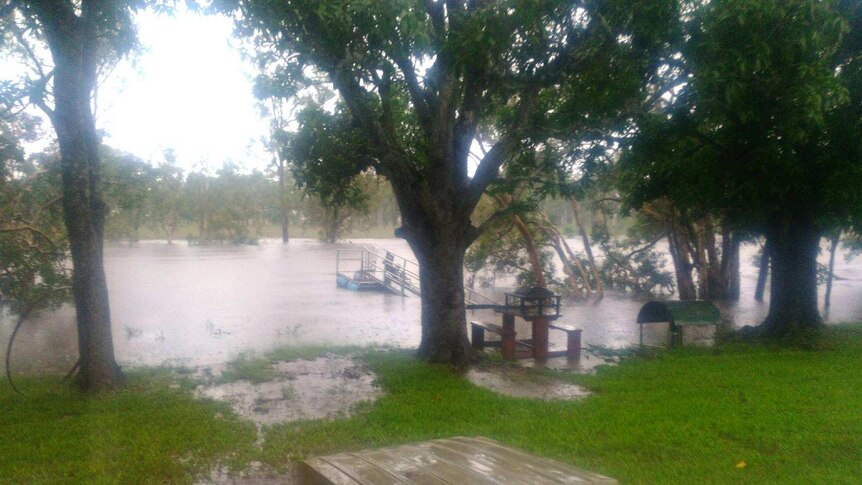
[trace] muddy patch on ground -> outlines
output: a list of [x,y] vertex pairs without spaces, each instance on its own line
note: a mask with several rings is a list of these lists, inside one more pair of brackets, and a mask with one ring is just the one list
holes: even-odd
[[609,354],[600,350],[583,350],[579,359],[551,358],[539,363],[532,359],[520,359],[515,366],[484,366],[472,369],[464,376],[474,384],[500,394],[513,397],[544,400],[570,400],[581,399],[591,394],[586,388],[529,370],[533,369],[549,369],[572,374],[593,374],[600,366],[617,364],[625,351],[617,351],[618,355]]
[[300,420],[346,417],[355,405],[364,401],[374,401],[382,392],[375,384],[375,376],[367,369],[348,356],[326,355],[315,359],[272,363],[275,372],[273,380],[257,383],[242,380],[221,384],[200,386],[197,391],[202,396],[228,402],[238,415],[255,423],[257,427]]
[[[518,361],[518,364],[523,367],[534,368],[544,368],[564,371],[576,374],[594,374],[599,366],[613,365],[619,362],[621,355],[601,355],[601,351],[590,352],[588,351],[582,351],[580,358],[574,360],[563,357],[550,358],[543,362],[538,362],[533,359],[523,359]],[[625,351],[618,351],[620,354],[625,353]]]
[[501,368],[472,369],[466,374],[466,378],[476,385],[490,390],[497,393],[513,397],[543,400],[571,400],[583,398],[590,394],[586,388],[548,377],[526,372],[520,368]]

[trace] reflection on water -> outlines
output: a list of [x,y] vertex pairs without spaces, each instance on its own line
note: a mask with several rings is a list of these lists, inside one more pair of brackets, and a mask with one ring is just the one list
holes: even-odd
[[[264,350],[277,345],[341,345],[386,344],[402,347],[416,347],[420,339],[420,298],[376,293],[359,293],[338,289],[334,281],[335,249],[355,246],[350,244],[324,245],[312,240],[293,240],[287,245],[267,240],[256,246],[192,246],[154,241],[128,245],[110,245],[105,251],[117,357],[123,365],[174,363],[205,365],[223,362],[243,350]],[[13,354],[15,370],[66,369],[75,362],[74,310],[68,306],[28,322],[20,333]],[[620,347],[635,344],[639,336],[634,320],[642,302],[618,295],[607,295],[601,302],[565,303],[560,322],[584,328],[584,344]],[[844,279],[834,282],[831,322],[862,320],[862,282],[859,278],[859,263],[838,258],[835,272]],[[758,248],[749,246],[742,249],[742,298],[738,303],[722,306],[723,314],[736,325],[755,324],[764,318],[769,304],[753,301],[756,271],[750,260]],[[406,255],[412,254],[404,240],[354,240],[355,245],[368,245]],[[7,342],[14,321],[6,316],[0,323],[0,342]],[[552,331],[552,345],[565,348],[565,336]],[[477,312],[467,318],[497,319],[492,312]],[[500,299],[504,288],[481,290]]]

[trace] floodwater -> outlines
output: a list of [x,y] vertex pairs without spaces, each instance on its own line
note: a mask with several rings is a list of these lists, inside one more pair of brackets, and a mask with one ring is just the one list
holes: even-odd
[[[116,355],[122,366],[169,364],[195,366],[217,365],[244,351],[264,351],[274,346],[333,345],[388,345],[398,347],[417,347],[420,337],[420,301],[418,297],[337,289],[335,282],[336,249],[370,246],[410,257],[411,253],[403,239],[356,240],[349,244],[325,245],[312,240],[295,239],[285,246],[280,241],[266,240],[255,246],[198,246],[160,241],[107,245],[105,259],[112,309]],[[76,346],[73,308],[67,306],[27,322],[16,340],[12,358],[14,372],[41,371],[65,371],[75,362]],[[560,322],[584,329],[583,344],[616,347],[633,346],[639,339],[635,317],[643,302],[611,293],[600,301],[565,303]],[[862,258],[847,262],[841,254],[836,260],[836,274],[843,278],[834,283],[830,322],[862,321]],[[758,248],[749,245],[742,250],[742,300],[722,308],[725,317],[735,325],[755,324],[764,318],[769,305],[753,301],[756,271],[751,260]],[[499,299],[512,279],[498,278],[494,287],[479,290]],[[7,342],[15,320],[6,316],[0,322],[0,342]],[[468,319],[497,320],[493,312],[468,313]],[[565,348],[563,332],[551,332],[552,346]],[[577,240],[571,242],[577,252]]]

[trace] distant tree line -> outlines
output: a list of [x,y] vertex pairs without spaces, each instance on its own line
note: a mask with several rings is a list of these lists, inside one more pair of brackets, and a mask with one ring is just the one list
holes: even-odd
[[[134,155],[103,145],[101,149],[104,194],[107,210],[105,236],[110,240],[166,239],[169,243],[181,239],[196,243],[219,242],[237,244],[252,243],[261,238],[275,236],[282,217],[282,207],[277,176],[274,170],[244,170],[229,161],[216,170],[200,169],[184,172],[172,150],[167,150],[159,163],[150,163]],[[368,174],[355,184],[357,202],[348,206],[329,206],[314,194],[306,194],[297,187],[289,172],[285,196],[288,223],[331,243],[343,237],[349,231],[387,233],[398,223],[398,213],[387,184],[372,174]],[[56,168],[58,157],[54,149],[30,156],[25,162],[35,170],[52,170]]]

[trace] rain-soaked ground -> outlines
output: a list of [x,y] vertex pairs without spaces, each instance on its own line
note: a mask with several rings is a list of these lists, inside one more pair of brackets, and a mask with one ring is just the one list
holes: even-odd
[[466,378],[476,385],[507,396],[530,399],[547,400],[569,400],[578,399],[589,395],[589,391],[580,386],[564,382],[548,377],[527,374],[517,369],[500,368],[498,369],[472,369],[467,372]]
[[259,428],[268,425],[300,420],[346,417],[354,406],[360,402],[376,400],[380,389],[374,384],[374,375],[350,357],[327,354],[315,359],[273,363],[274,377],[266,382],[255,383],[244,380],[218,384],[204,385],[198,388],[198,395],[228,402],[237,414],[255,423]]
[[[112,309],[116,355],[122,366],[167,364],[209,366],[224,363],[244,350],[263,351],[275,346],[334,345],[386,345],[409,348],[419,345],[420,298],[338,289],[335,284],[335,249],[367,245],[410,257],[411,253],[403,239],[357,240],[350,244],[326,245],[307,239],[294,239],[287,245],[268,239],[255,246],[194,246],[181,242],[147,241],[134,244],[110,244],[106,249],[106,265]],[[28,321],[17,337],[12,360],[15,371],[65,371],[75,362],[76,350],[73,309],[67,305],[59,310]],[[619,348],[637,344],[638,332],[635,317],[643,302],[620,295],[608,294],[602,301],[565,302],[560,323],[583,328],[583,344]],[[849,262],[839,254],[835,271],[842,279],[835,282],[830,322],[862,321],[862,257]],[[736,326],[758,323],[765,315],[769,305],[753,301],[756,270],[751,261],[758,248],[746,245],[742,253],[742,298],[738,303],[722,307],[723,315]],[[0,320],[0,342],[7,342],[14,321],[7,317]],[[552,346],[565,349],[565,336],[560,332],[551,332]],[[500,299],[506,287],[480,288],[482,292]],[[467,318],[497,320],[493,312],[476,312]],[[518,326],[519,333],[529,331],[527,326]],[[511,280],[498,279],[498,285]]]
[[[195,375],[199,383],[196,395],[228,402],[236,414],[254,423],[260,430],[269,425],[302,420],[346,418],[357,403],[377,400],[380,392],[373,373],[350,355],[337,355],[326,353],[317,358],[272,362],[272,378],[261,383],[244,380],[222,382],[219,378],[225,366],[209,366],[198,368]],[[570,361],[565,358],[554,358],[541,365],[529,360],[521,362],[521,367],[495,366],[468,369],[464,377],[476,385],[504,395],[537,400],[576,400],[590,394],[586,389],[551,377],[526,372],[525,368],[539,365],[575,373],[590,373],[599,365],[613,363],[615,358],[605,358],[587,352],[579,361]]]

